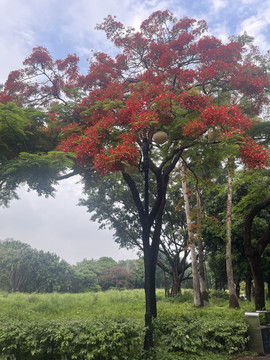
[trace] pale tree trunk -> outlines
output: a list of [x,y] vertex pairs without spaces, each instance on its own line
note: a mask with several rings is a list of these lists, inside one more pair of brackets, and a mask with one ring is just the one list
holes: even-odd
[[197,307],[203,306],[203,303],[200,290],[200,286],[197,266],[196,251],[196,249],[194,239],[194,235],[192,231],[190,214],[189,199],[187,191],[187,187],[185,177],[185,170],[184,165],[182,159],[181,160],[180,158],[179,163],[180,172],[182,180],[182,188],[183,192],[185,209],[187,225],[188,233],[188,241],[190,249],[192,269],[193,284],[194,300],[194,306]]
[[232,203],[232,193],[233,187],[232,189],[233,175],[233,170],[229,168],[228,171],[228,183],[227,200],[226,223],[226,264],[227,278],[229,293],[229,306],[232,308],[239,308],[239,303],[237,298],[236,293],[234,282],[232,263],[231,250],[231,225]]
[[202,297],[204,306],[206,306],[209,304],[209,300],[205,276],[205,268],[203,252],[203,244],[201,230],[201,203],[199,190],[198,188],[196,192],[197,208],[197,224],[198,228],[197,232],[198,240],[198,245],[199,265],[199,278],[201,295]]

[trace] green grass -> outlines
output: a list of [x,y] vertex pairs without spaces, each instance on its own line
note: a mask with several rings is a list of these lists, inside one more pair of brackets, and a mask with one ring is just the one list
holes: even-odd
[[[57,293],[49,294],[35,294],[13,293],[11,294],[0,292],[0,317],[23,321],[45,319],[57,319],[66,318],[73,320],[109,317],[113,319],[129,319],[144,320],[144,292],[141,288],[140,290],[126,290],[120,291],[114,290],[110,290],[106,292],[71,294],[61,294]],[[249,311],[254,311],[254,303],[241,301],[240,306],[240,310],[236,312],[228,307],[228,301],[221,299],[211,299],[210,306],[199,309],[194,308],[191,296],[185,296],[171,299],[165,298],[162,290],[157,290],[157,297],[158,313],[174,316],[195,311],[206,314],[210,313],[226,317],[230,315],[244,317],[244,312]]]
[[143,317],[144,311],[144,294],[143,290],[123,291],[112,290],[105,292],[73,294],[61,294],[57,293],[49,294],[32,294],[14,293],[10,294],[4,293],[0,293],[0,317],[23,321],[30,321],[42,319],[58,319],[65,318],[71,320],[76,320],[108,317],[114,319],[124,319],[128,318],[138,320]]

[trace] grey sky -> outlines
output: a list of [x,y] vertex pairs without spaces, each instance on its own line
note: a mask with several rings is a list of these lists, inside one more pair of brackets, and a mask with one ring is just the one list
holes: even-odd
[[74,264],[84,258],[92,258],[97,259],[103,256],[113,257],[115,260],[136,258],[136,252],[129,251],[125,249],[119,249],[117,244],[112,240],[112,231],[108,230],[98,230],[98,224],[89,221],[90,216],[85,207],[77,206],[79,197],[82,197],[81,192],[81,186],[75,179],[62,181],[54,198],[39,197],[34,191],[28,192],[25,187],[19,190],[20,200],[13,200],[8,208],[0,208],[0,239],[13,238],[29,244],[35,249],[53,252],[70,263]]

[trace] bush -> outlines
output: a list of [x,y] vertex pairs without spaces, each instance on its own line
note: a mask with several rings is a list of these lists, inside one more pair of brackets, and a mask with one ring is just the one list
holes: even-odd
[[[218,317],[214,314],[207,314],[201,313],[190,313],[184,314],[174,319],[166,316],[160,317],[155,320],[155,340],[157,345],[161,352],[172,355],[174,354],[185,355],[190,359],[192,354],[198,355],[202,355],[208,352],[215,352],[231,354],[245,350],[247,341],[247,326],[244,321],[239,321],[238,316],[233,320],[229,318],[225,320],[223,316]],[[175,357],[167,357],[172,359]]]
[[144,333],[144,328],[136,323],[129,321],[123,322],[106,320],[108,321],[87,321],[83,322],[73,321],[49,321],[24,323],[20,322],[11,322],[1,323],[0,328],[0,352],[6,359],[27,360],[58,360],[63,359],[68,360],[75,359],[82,360],[86,359],[101,360],[134,360],[138,358],[138,349],[142,349],[142,341]]

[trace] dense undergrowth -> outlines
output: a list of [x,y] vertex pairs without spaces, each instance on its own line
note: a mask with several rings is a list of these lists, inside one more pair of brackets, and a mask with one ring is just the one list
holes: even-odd
[[[103,360],[135,360],[140,359],[143,345],[144,329],[144,294],[143,290],[118,291],[111,290],[106,292],[77,294],[24,294],[18,293],[12,294],[0,293],[0,359],[15,360],[68,360],[75,359],[82,360],[86,359]],[[244,318],[244,311],[254,311],[254,303],[242,302],[240,310],[229,309],[227,300],[217,294],[212,294],[211,306],[199,309],[194,309],[191,293],[185,292],[182,297],[170,299],[164,297],[163,292],[158,292],[158,317],[154,322],[155,331],[154,335],[157,360],[197,359],[218,360],[232,359],[234,353],[242,353],[246,350],[247,338],[247,328]]]

